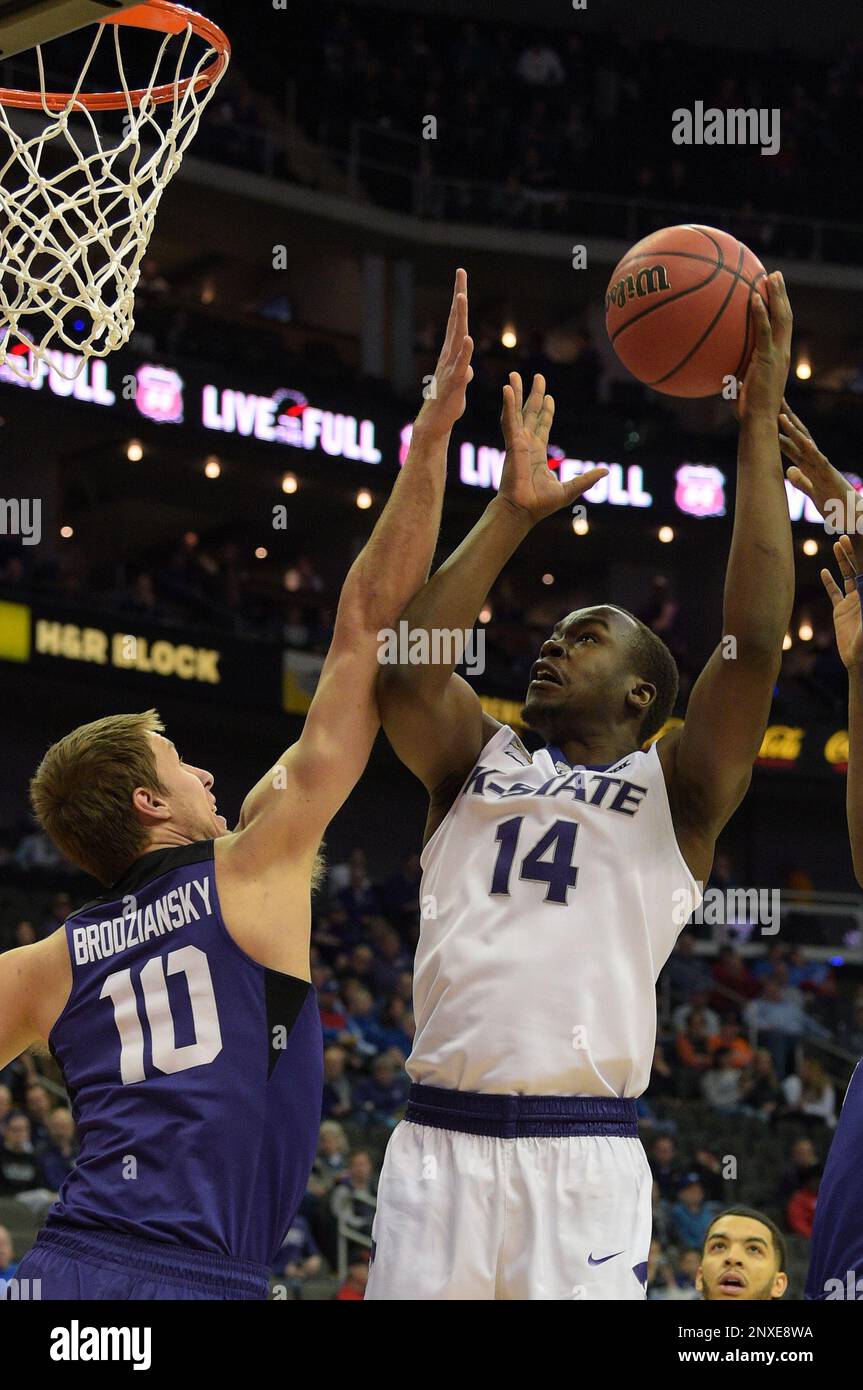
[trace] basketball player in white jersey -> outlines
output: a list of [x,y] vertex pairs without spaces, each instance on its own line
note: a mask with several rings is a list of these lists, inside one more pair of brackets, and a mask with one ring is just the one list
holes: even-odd
[[[423,919],[415,969],[416,1036],[408,1067],[413,1083],[406,1116],[389,1141],[380,1184],[368,1299],[641,1299],[644,1293],[651,1224],[651,1174],[637,1135],[635,1100],[647,1086],[655,1043],[655,981],[710,872],[717,836],[745,794],[767,722],[794,592],[793,553],[777,426],[789,361],[792,317],[781,275],[769,276],[770,311],[753,295],[756,348],[741,391],[737,495],[720,642],[692,690],[685,725],[651,744],[672,711],[677,689],[676,665],[661,640],[626,611],[606,603],[563,616],[539,651],[522,718],[546,743],[531,756],[512,729],[485,715],[475,691],[448,666],[383,667],[378,687],[384,728],[401,759],[424,783],[431,798],[423,854]],[[470,630],[502,568],[533,525],[581,495],[583,478],[564,486],[546,466],[553,403],[538,376],[523,410],[519,376],[512,374],[502,402],[506,456],[500,491],[470,535],[410,604],[404,616],[411,630]]]

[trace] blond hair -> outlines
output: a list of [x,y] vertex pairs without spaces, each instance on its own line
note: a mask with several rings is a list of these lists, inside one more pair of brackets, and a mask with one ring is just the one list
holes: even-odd
[[155,709],[143,713],[111,715],[79,727],[49,748],[30,783],[31,801],[36,819],[60,851],[72,862],[110,887],[148,847],[147,832],[133,810],[132,795],[141,785],[163,796],[167,791],[158,778],[152,734],[165,728]]

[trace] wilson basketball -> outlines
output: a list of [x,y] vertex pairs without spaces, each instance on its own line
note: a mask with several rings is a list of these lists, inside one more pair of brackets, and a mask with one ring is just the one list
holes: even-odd
[[766,272],[756,255],[730,234],[708,226],[680,225],[656,231],[633,246],[613,271],[606,295],[606,326],[616,356],[638,380],[658,391],[678,397],[703,397],[719,393],[728,377],[743,378],[755,343],[750,294],[756,288],[767,303]]

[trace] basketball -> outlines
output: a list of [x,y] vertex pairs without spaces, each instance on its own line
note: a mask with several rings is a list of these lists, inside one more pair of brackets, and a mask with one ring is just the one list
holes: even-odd
[[765,269],[753,252],[729,233],[704,225],[679,225],[658,230],[634,245],[614,269],[606,292],[606,322],[609,338],[618,358],[638,380],[657,391],[677,397],[703,397],[719,393],[729,377],[743,379],[754,345],[750,292],[757,288],[766,302]]

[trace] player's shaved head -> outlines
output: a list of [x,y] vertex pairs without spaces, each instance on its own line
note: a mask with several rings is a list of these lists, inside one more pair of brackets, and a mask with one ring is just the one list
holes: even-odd
[[[522,713],[525,722],[549,741],[562,742],[589,727],[595,730],[612,724],[631,728],[632,739],[642,746],[661,730],[674,708],[679,682],[676,661],[663,641],[632,613],[615,605],[603,604],[575,610],[556,623],[549,638],[543,643]],[[542,680],[544,673],[553,679]]]

